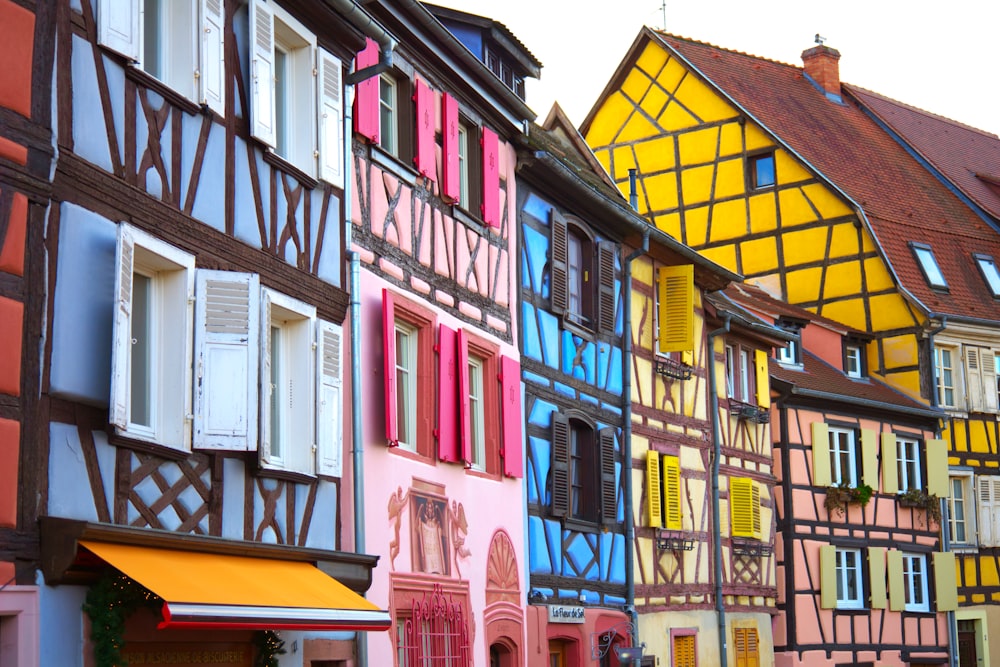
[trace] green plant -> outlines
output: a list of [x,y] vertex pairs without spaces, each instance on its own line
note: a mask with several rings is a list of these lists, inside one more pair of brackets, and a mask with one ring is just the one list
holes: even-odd
[[856,487],[852,487],[846,484],[841,484],[827,487],[824,505],[828,512],[837,512],[840,516],[844,515],[848,504],[858,504],[863,507],[867,505],[874,493],[873,489],[870,485],[862,484]]
[[929,520],[939,523],[941,519],[940,500],[938,496],[929,493],[925,490],[916,488],[911,488],[899,494],[897,498],[901,506],[912,507],[925,510]]

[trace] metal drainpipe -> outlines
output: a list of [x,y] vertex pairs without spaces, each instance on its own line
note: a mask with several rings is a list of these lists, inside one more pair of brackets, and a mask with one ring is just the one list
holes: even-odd
[[717,613],[719,637],[720,667],[728,667],[726,624],[724,602],[722,592],[722,553],[719,509],[720,503],[719,476],[721,449],[721,428],[718,401],[714,343],[717,336],[729,332],[731,316],[727,314],[722,327],[711,332],[708,336],[708,364],[710,403],[713,433],[712,490],[713,536],[713,550],[715,589],[715,605]]

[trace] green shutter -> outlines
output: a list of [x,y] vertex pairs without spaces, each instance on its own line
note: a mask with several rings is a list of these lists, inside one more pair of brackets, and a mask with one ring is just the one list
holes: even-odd
[[905,605],[905,591],[902,559],[903,561],[903,556],[901,552],[897,550],[889,550],[886,555],[888,581],[889,607],[891,611],[900,611],[904,609]]
[[877,491],[879,486],[877,449],[878,435],[876,431],[869,429],[861,429],[861,436],[862,468],[862,482],[873,488],[873,491]]
[[820,607],[826,609],[832,609],[837,607],[837,587],[836,564],[836,547],[832,545],[822,545],[819,550],[820,560]]
[[927,490],[931,494],[943,498],[949,496],[949,475],[947,445],[945,441],[940,439],[928,439],[926,445]]
[[951,552],[936,552],[932,554],[934,573],[936,608],[938,612],[953,611],[958,609],[957,588],[957,575],[955,554]]
[[831,462],[829,448],[829,426],[823,422],[813,422],[811,426],[812,435],[813,469],[813,485],[820,487],[830,486],[832,482],[831,469]]
[[883,432],[881,437],[882,441],[881,453],[882,469],[882,489],[884,493],[893,494],[899,492],[898,477],[898,455],[896,437],[894,433]]

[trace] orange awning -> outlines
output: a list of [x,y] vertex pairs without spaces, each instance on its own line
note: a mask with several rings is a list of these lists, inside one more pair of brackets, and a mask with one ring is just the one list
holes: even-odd
[[133,545],[82,540],[78,543],[164,600],[162,628],[208,628],[338,630],[387,630],[390,625],[390,615],[308,562],[146,547]]

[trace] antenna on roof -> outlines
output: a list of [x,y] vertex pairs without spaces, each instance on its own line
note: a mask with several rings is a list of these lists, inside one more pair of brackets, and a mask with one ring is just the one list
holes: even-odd
[[815,43],[819,45],[823,45],[826,40],[826,38],[822,36],[818,33],[816,33],[814,39]]
[[662,19],[662,29],[665,33],[667,31],[666,20],[666,0],[661,3]]

